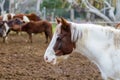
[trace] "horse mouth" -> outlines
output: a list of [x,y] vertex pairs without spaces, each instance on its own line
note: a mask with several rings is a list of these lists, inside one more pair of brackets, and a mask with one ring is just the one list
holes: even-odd
[[61,50],[56,50],[55,53],[56,56],[60,56],[64,54],[63,53]]

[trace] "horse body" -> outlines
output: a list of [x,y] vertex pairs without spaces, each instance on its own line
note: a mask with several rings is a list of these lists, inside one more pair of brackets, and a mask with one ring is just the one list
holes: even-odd
[[51,41],[52,35],[52,24],[47,21],[41,21],[33,22],[35,21],[31,21],[27,23],[24,23],[21,27],[21,31],[24,31],[28,33],[29,35],[30,42],[32,42],[32,33],[36,33],[35,34],[44,32],[46,37],[46,44],[48,41],[48,37],[49,37]]
[[[65,52],[65,51],[62,50],[65,49],[69,52],[69,53],[66,52],[68,54],[72,51],[69,50],[69,48],[70,47],[66,48],[68,46],[64,45],[63,47],[62,45],[64,44],[62,43],[67,44],[67,40],[65,43],[65,40],[67,36],[60,37],[60,41],[59,39],[59,35],[63,35],[65,32],[66,36],[67,34],[71,34],[70,37],[72,42],[75,43],[75,47],[70,48],[73,52],[78,52],[82,54],[88,58],[89,59],[96,64],[100,71],[103,79],[107,80],[109,79],[120,80],[120,45],[120,31],[110,27],[104,27],[99,25],[89,24],[78,24],[70,22],[68,22],[62,19],[61,23],[58,23],[56,31],[53,36],[53,38],[45,53],[44,58],[46,62],[51,62],[49,63],[55,64],[57,63],[60,57],[63,57],[60,59],[66,59]],[[60,56],[56,54],[60,54],[61,52],[61,55]],[[68,26],[69,29],[67,29]],[[66,25],[67,27],[65,27]],[[65,28],[63,28],[64,26]],[[70,28],[70,32],[69,30]],[[69,43],[68,45],[69,46]]]
[[[108,78],[115,79],[120,79],[120,66],[119,62],[120,58],[120,53],[119,55],[120,51],[120,47],[119,47],[120,45],[118,40],[120,40],[120,38],[119,38],[120,36],[120,31],[115,31],[117,30],[107,28],[107,27],[103,29],[104,28],[100,27],[98,28],[98,25],[85,24],[85,25],[80,24],[80,25],[77,26],[79,27],[75,27],[81,31],[82,29],[81,35],[82,33],[82,37],[80,37],[76,43],[76,47],[75,51],[82,53],[85,57],[86,55],[90,60],[96,64],[101,72],[103,78],[107,80]],[[97,26],[97,27],[93,27],[95,26]],[[90,27],[91,25],[92,27]],[[119,36],[117,37],[115,36]]]

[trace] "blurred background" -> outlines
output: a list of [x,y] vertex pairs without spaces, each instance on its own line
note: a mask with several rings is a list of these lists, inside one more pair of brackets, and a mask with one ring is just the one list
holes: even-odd
[[120,15],[120,9],[119,11],[120,4],[119,6],[120,0],[0,0],[0,14],[2,15],[6,13],[16,13],[14,14],[21,13],[35,13],[41,17],[41,19],[48,20],[52,22],[54,22],[56,16],[61,17],[63,17],[71,21],[78,22],[91,22],[102,21],[108,23],[115,23],[119,22],[120,18],[119,13]]

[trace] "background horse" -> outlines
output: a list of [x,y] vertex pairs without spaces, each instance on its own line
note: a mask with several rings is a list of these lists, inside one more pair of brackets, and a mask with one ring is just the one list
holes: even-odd
[[9,32],[11,31],[9,30],[17,31],[15,30],[19,31],[18,30],[21,26],[20,25],[24,22],[20,19],[16,18],[17,19],[12,19],[8,21],[0,21],[0,36],[3,37],[3,42],[6,42],[7,37]]
[[90,24],[79,24],[67,21],[63,18],[61,18],[61,21],[57,20],[58,22],[56,32],[55,32],[51,41],[45,53],[44,57],[45,61],[50,63],[55,64],[59,62],[59,60],[67,59],[68,55],[72,52],[76,52],[75,51],[80,53],[87,57],[93,62],[96,64],[100,71],[103,79],[106,80],[120,80],[120,44],[120,30],[115,29],[110,27],[104,27],[100,25]]
[[46,37],[46,43],[48,43],[48,36],[51,41],[52,37],[52,24],[50,22],[46,21],[40,21],[34,22],[36,21],[29,21],[31,22],[24,23],[21,27],[21,31],[24,31],[28,33],[30,42],[32,43],[32,33],[36,33],[35,34],[44,32]]
[[40,17],[33,13],[29,14],[25,14],[19,13],[21,14],[17,14],[12,18],[19,18],[26,22],[35,21],[40,21],[41,20]]

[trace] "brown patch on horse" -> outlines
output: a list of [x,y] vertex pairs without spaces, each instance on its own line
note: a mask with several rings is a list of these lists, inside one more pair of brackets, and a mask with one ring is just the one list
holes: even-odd
[[39,16],[38,16],[34,13],[30,13],[32,14],[26,14],[27,17],[32,21],[40,21],[41,20]]
[[12,18],[11,14],[9,14],[7,15],[8,19],[9,20],[13,19]]
[[116,29],[120,29],[120,23],[118,23],[115,27]]
[[70,23],[69,23],[63,18],[61,18],[61,22],[62,26],[61,24],[61,30],[59,31],[62,31],[58,34],[58,38],[56,40],[56,44],[55,42],[54,48],[53,48],[57,56],[59,56],[69,54],[72,52],[75,47],[75,43],[73,41],[72,43],[71,36],[71,32]]
[[52,24],[50,22],[46,21],[40,21],[34,22],[36,21],[31,21],[27,23],[24,23],[21,28],[21,31],[24,31],[28,33],[30,42],[32,43],[32,33],[36,33],[35,34],[44,32],[44,33],[46,37],[46,43],[48,43],[48,36],[51,41],[52,37]]
[[23,20],[23,18],[24,14],[20,13],[21,14],[16,14],[16,15],[12,17],[14,18],[19,18]]
[[41,20],[40,17],[33,13],[29,14],[24,14],[20,13],[22,14],[17,14],[12,18],[19,18],[23,20],[23,16],[27,16],[28,17],[30,21],[40,21]]

